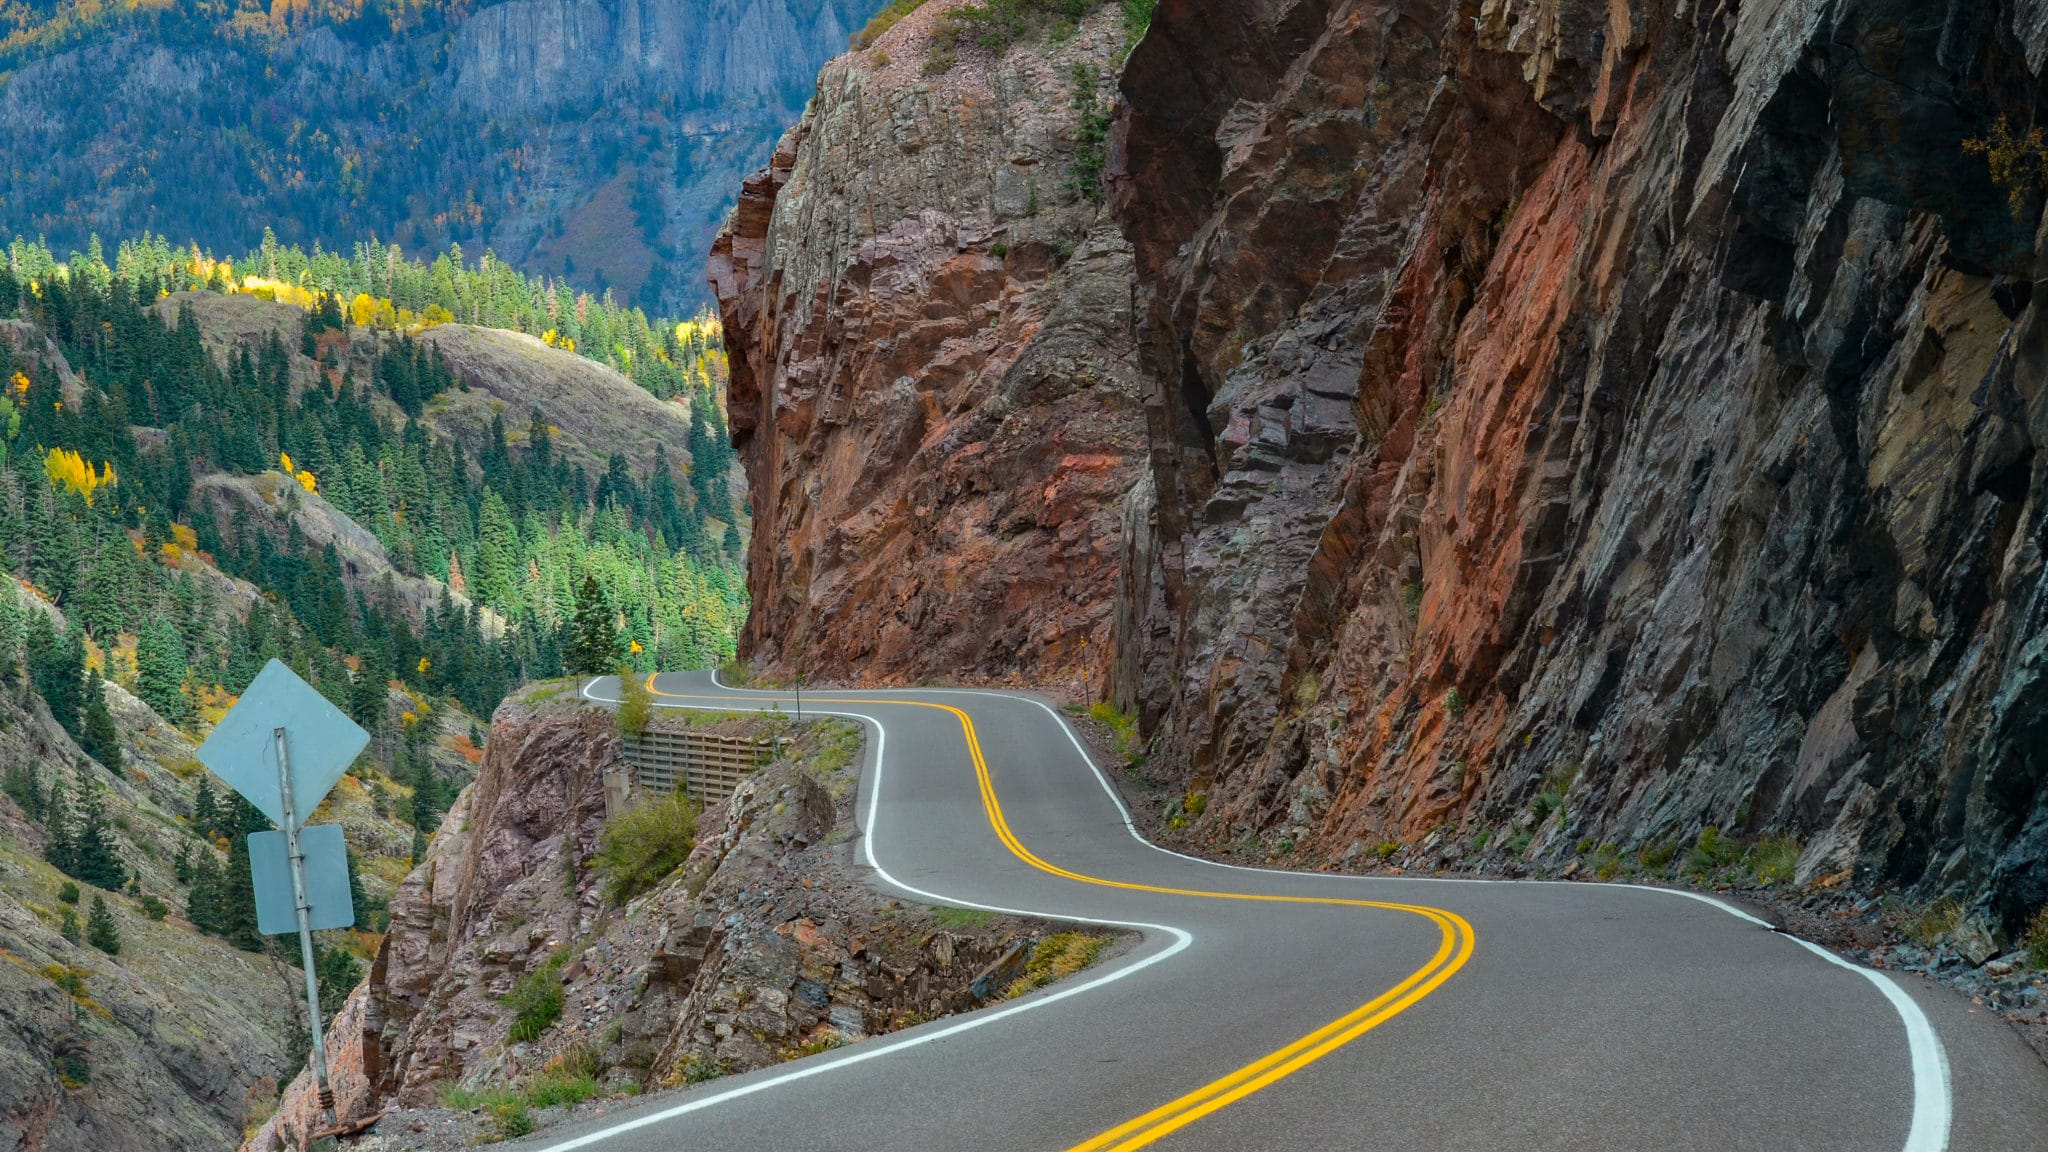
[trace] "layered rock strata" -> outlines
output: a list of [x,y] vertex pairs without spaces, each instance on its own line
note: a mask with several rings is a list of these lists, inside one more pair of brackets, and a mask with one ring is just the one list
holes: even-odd
[[1802,871],[1980,893],[2008,929],[2048,898],[2048,585],[2041,560],[2048,486],[2037,237],[2043,189],[2024,178],[2001,185],[1967,142],[2033,119],[2046,23],[2035,9],[2006,3],[1798,0],[1737,6],[1392,0],[1163,3],[1123,77],[1113,183],[1140,277],[1155,514],[1128,541],[1120,647],[1139,650],[1117,687],[1209,797],[1208,836],[1296,840],[1311,858],[1342,860],[1387,839],[1443,848],[1452,828],[1526,827],[1535,855],[1592,842],[1687,841],[1705,826],[1799,837]]
[[711,260],[732,366],[730,425],[748,470],[755,524],[749,563],[753,610],[744,644],[772,665],[795,670],[855,670],[872,679],[1033,674],[1105,665],[1123,493],[1139,477],[1145,446],[1134,365],[1130,249],[1076,173],[1099,138],[1126,32],[1113,12],[1098,14],[1057,45],[966,51],[950,69],[929,69],[934,23],[957,3],[933,0],[873,47],[827,65],[810,106],[765,171],[750,179]]
[[[2012,0],[1774,0],[1737,6],[1610,0],[1163,0],[1120,74],[1107,173],[1116,226],[1090,232],[1104,277],[1132,277],[1136,335],[1093,333],[1142,403],[1142,435],[1061,523],[1089,525],[1086,566],[1047,523],[1005,514],[1045,492],[1040,474],[993,467],[1001,437],[950,439],[959,422],[961,344],[931,339],[936,318],[968,331],[958,287],[981,234],[955,229],[914,244],[924,221],[956,222],[964,188],[988,188],[989,221],[1008,221],[992,148],[966,145],[970,126],[1024,116],[1025,96],[968,100],[902,67],[915,27],[884,69],[852,56],[828,66],[807,117],[745,194],[715,268],[735,355],[735,420],[759,513],[751,649],[772,661],[863,676],[1049,674],[1069,665],[1058,637],[1108,627],[1112,699],[1137,713],[1160,764],[1207,800],[1191,834],[1215,846],[1354,864],[1395,845],[1414,863],[1455,863],[1483,832],[1537,858],[1690,842],[1707,826],[1801,843],[1800,873],[1963,896],[2009,933],[2048,898],[2048,470],[2039,223],[2045,191],[2033,165],[2048,14]],[[998,409],[1043,460],[1078,430],[1069,410]],[[1033,334],[997,320],[974,364],[1029,358]],[[1070,47],[1014,48],[980,72],[996,86]],[[1114,518],[1118,556],[1101,560],[1094,528]]]

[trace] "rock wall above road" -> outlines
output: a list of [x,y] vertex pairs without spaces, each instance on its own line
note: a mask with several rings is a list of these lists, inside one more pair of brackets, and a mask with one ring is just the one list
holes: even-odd
[[1131,249],[1073,174],[1085,148],[1084,114],[1107,105],[1126,33],[1114,11],[1102,11],[1056,45],[965,51],[950,69],[928,68],[935,20],[957,4],[933,0],[866,50],[828,64],[804,118],[782,141],[770,166],[747,182],[735,214],[713,248],[712,271],[732,363],[730,422],[748,473],[756,525],[748,559],[754,610],[743,644],[775,668],[854,671],[877,681],[930,675],[1040,678],[1106,664],[1123,494],[1137,479],[1146,445],[1133,354]]
[[1964,142],[2036,118],[2043,19],[2034,6],[1937,0],[1801,0],[1721,6],[1573,0],[1164,0],[1125,72],[1112,180],[1139,272],[1154,512],[1127,541],[1118,692],[1208,799],[1199,834],[1336,863],[1395,840],[1445,863],[1478,831],[1525,831],[1530,855],[1560,857],[1587,843],[1687,843],[1706,826],[1798,837],[1802,872],[1979,894],[2008,928],[2048,897],[2048,575],[2047,393],[2043,389],[2038,183],[1997,184]]
[[[1402,845],[1413,864],[1455,864],[1489,836],[1494,864],[1690,842],[1706,827],[1798,839],[1801,872],[1966,896],[2009,930],[2048,898],[2048,474],[2039,179],[1993,179],[1992,159],[2032,156],[2048,17],[2014,0],[1782,0],[1722,6],[1617,0],[1163,0],[1121,71],[1107,166],[1114,229],[1049,193],[1077,121],[1049,95],[1077,52],[1117,68],[1086,31],[928,77],[905,66],[928,51],[931,4],[871,51],[828,65],[807,116],[745,192],[713,264],[734,355],[734,428],[748,461],[755,508],[753,652],[773,664],[878,679],[1106,669],[1167,772],[1207,802],[1188,834],[1214,846],[1341,865]],[[1054,339],[1068,370],[1027,372]],[[1044,240],[1065,235],[1073,259],[1047,258]],[[1036,174],[1040,215],[1019,207]]]

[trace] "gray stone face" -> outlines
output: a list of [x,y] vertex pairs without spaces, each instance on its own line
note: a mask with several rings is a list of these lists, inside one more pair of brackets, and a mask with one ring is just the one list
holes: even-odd
[[2044,538],[2044,402],[2038,186],[1998,184],[1978,151],[2002,112],[2021,122],[2040,80],[2041,5],[1797,0],[1675,15],[1648,4],[1490,0],[1468,21],[1451,5],[1390,0],[1164,5],[1123,76],[1118,216],[1137,253],[1153,443],[1148,518],[1127,521],[1118,690],[1209,800],[1199,837],[1339,862],[1394,840],[1449,863],[1482,831],[1557,863],[1585,844],[1686,845],[1706,827],[1803,843],[1799,872],[1959,896],[2009,932],[2048,897]]
[[269,37],[114,21],[53,54],[0,57],[0,124],[0,218],[10,230],[46,235],[61,254],[96,232],[111,242],[147,229],[228,253],[251,249],[267,224],[283,239],[342,249],[373,234],[418,250],[460,241],[474,258],[485,246],[529,272],[566,273],[578,287],[611,286],[623,300],[678,314],[702,302],[705,253],[743,174],[758,166],[809,97],[818,68],[845,46],[882,0],[509,0],[395,34],[360,22]]

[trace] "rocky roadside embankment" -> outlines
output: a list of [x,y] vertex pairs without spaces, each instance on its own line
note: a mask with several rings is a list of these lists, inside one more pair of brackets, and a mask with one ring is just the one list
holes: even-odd
[[[659,715],[653,723],[789,739],[783,755],[701,816],[689,857],[653,889],[620,905],[611,901],[597,856],[631,789],[612,715],[585,705],[560,683],[533,687],[505,702],[494,719],[483,768],[392,903],[392,926],[369,977],[336,1018],[329,1043],[341,1119],[368,1126],[356,1148],[437,1150],[524,1132],[584,1107],[819,1053],[1004,996],[1049,946],[1095,957],[1103,943],[1059,934],[1052,926],[962,910],[913,907],[875,892],[854,860],[860,730],[841,720],[801,726],[760,718]],[[283,1108],[245,1147],[264,1152],[295,1146],[315,1112],[304,1076],[289,1087]],[[543,1025],[512,1034],[541,990],[556,1003]]]

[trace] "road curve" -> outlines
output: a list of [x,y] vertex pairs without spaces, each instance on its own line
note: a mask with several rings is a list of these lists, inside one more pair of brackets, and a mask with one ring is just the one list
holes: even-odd
[[[1415,1149],[1592,1152],[1807,1150],[1814,1152],[2037,1152],[2048,1145],[2048,1071],[1996,1017],[1935,986],[1855,967],[1723,903],[1684,892],[1606,884],[1347,877],[1232,867],[1175,854],[1146,843],[1057,710],[1030,696],[962,689],[806,693],[804,712],[855,717],[868,728],[858,853],[878,886],[918,900],[1118,926],[1138,932],[1142,941],[1106,965],[1027,997],[801,1061],[650,1098],[509,1147],[550,1151],[801,1150]],[[658,707],[792,710],[787,693],[725,689],[707,672],[651,677]],[[591,700],[616,701],[617,682],[603,677],[584,689]]]

